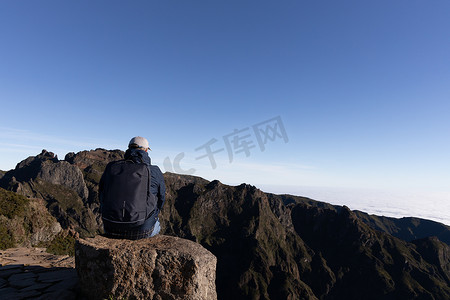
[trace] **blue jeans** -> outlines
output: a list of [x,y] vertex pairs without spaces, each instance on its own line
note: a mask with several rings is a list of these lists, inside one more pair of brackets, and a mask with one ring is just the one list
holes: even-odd
[[160,222],[158,217],[157,219],[152,232],[150,236],[151,237],[155,236],[155,235],[159,234],[160,230]]
[[147,219],[145,223],[138,229],[142,232],[149,231],[152,229],[153,226],[153,231],[151,232],[150,237],[152,237],[160,233],[160,224],[159,219],[157,216],[155,221],[154,217],[150,217],[152,218]]

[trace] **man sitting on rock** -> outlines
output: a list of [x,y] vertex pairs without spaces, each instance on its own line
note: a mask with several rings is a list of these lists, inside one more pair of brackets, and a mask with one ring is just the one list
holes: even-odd
[[160,229],[160,224],[158,215],[164,204],[165,200],[165,184],[162,172],[157,165],[151,165],[151,161],[148,155],[149,145],[147,139],[137,136],[130,140],[124,159],[109,163],[104,172],[100,181],[99,194],[103,224],[104,224],[105,235],[112,238],[134,239],[139,239],[151,237],[159,233]]

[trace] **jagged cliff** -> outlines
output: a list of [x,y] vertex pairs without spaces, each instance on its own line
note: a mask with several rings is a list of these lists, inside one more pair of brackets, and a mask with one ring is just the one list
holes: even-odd
[[[210,182],[199,177],[166,173],[165,177],[167,189],[166,202],[161,214],[162,233],[192,240],[201,244],[217,257],[217,299],[438,299],[450,299],[450,272],[449,227],[435,222],[413,218],[398,219],[372,216],[346,208],[295,196],[266,194],[252,185],[228,186],[216,181]],[[123,151],[98,149],[76,153],[69,153],[63,162],[45,151],[18,164],[15,169],[5,173],[0,179],[0,186],[25,196],[43,199],[49,212],[55,217],[64,229],[72,228],[84,236],[91,236],[101,231],[101,222],[98,213],[98,182],[105,166],[110,161],[123,158]]]

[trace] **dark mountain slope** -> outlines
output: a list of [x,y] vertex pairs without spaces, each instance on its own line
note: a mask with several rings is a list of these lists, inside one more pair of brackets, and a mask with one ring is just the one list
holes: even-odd
[[174,235],[191,239],[200,243],[210,250],[218,257],[217,276],[217,289],[222,299],[295,299],[300,295],[305,299],[315,299],[314,295],[308,285],[300,279],[299,273],[311,268],[309,264],[310,254],[301,239],[291,230],[286,230],[272,213],[266,195],[254,187],[247,185],[232,187],[224,185],[217,181],[209,182],[203,179],[191,176],[183,176],[172,174],[165,174],[168,201],[161,217],[165,234]]
[[385,233],[374,230],[357,218],[355,214],[345,207],[338,212],[334,210],[324,209],[298,203],[292,210],[292,217],[295,228],[299,235],[315,252],[319,252],[337,278],[332,290],[324,297],[334,299],[413,299],[417,298],[430,299],[448,299],[450,295],[448,272],[440,272],[439,264],[432,260],[439,260],[437,252],[442,251],[448,252],[449,247],[441,242],[434,244],[424,240],[422,248],[431,248],[426,251],[430,256],[429,260],[422,258],[422,249]]
[[372,215],[358,211],[354,211],[357,216],[364,222],[373,228],[390,234],[406,241],[411,241],[428,237],[432,235],[437,237],[448,245],[450,245],[450,227],[440,223],[429,220],[419,218],[409,217],[399,218],[401,219]]
[[[286,199],[263,193],[254,187],[247,185],[231,187],[216,181],[210,182],[195,177],[166,174],[169,201],[162,217],[165,234],[174,234],[200,242],[218,257],[218,271],[217,290],[224,299],[234,298],[243,299],[409,299],[447,299],[450,295],[448,276],[448,255],[438,254],[448,252],[448,246],[441,242],[431,243],[424,240],[422,248],[371,228],[346,207],[336,207],[304,198],[285,205]],[[237,285],[237,290],[228,288]]]
[[[374,229],[387,233],[401,239],[409,242],[418,239],[435,236],[448,245],[450,245],[450,226],[433,221],[419,218],[411,217],[397,218],[373,215],[371,215],[361,211],[353,211],[359,219]],[[342,209],[342,206],[333,205],[325,202],[318,201],[308,198],[299,196],[287,195],[280,195],[268,194],[271,199],[277,199],[287,205],[294,203],[308,204],[315,207],[324,208],[338,212]]]

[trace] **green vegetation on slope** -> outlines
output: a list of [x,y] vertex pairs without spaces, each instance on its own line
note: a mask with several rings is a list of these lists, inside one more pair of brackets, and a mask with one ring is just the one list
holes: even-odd
[[41,199],[31,198],[29,199],[14,192],[5,190],[0,188],[0,248],[3,249],[20,246],[25,247],[33,246],[37,244],[41,241],[47,241],[52,240],[61,229],[55,218],[51,216],[45,205],[45,201]]
[[6,249],[15,246],[15,240],[13,232],[10,230],[9,226],[7,226],[11,219],[15,217],[22,217],[30,200],[23,196],[17,194],[13,192],[8,191],[0,187],[0,249]]
[[40,247],[46,247],[46,251],[49,253],[57,255],[65,255],[74,256],[75,254],[75,238],[72,236],[67,234],[67,232],[61,232],[51,241],[50,242],[42,243],[39,244]]
[[3,222],[0,222],[0,249],[5,249],[10,248],[15,246],[14,240],[12,235],[10,231],[4,226]]
[[26,205],[29,203],[29,199],[16,193],[8,191],[0,187],[0,214],[11,220],[14,216],[22,216],[25,210]]

